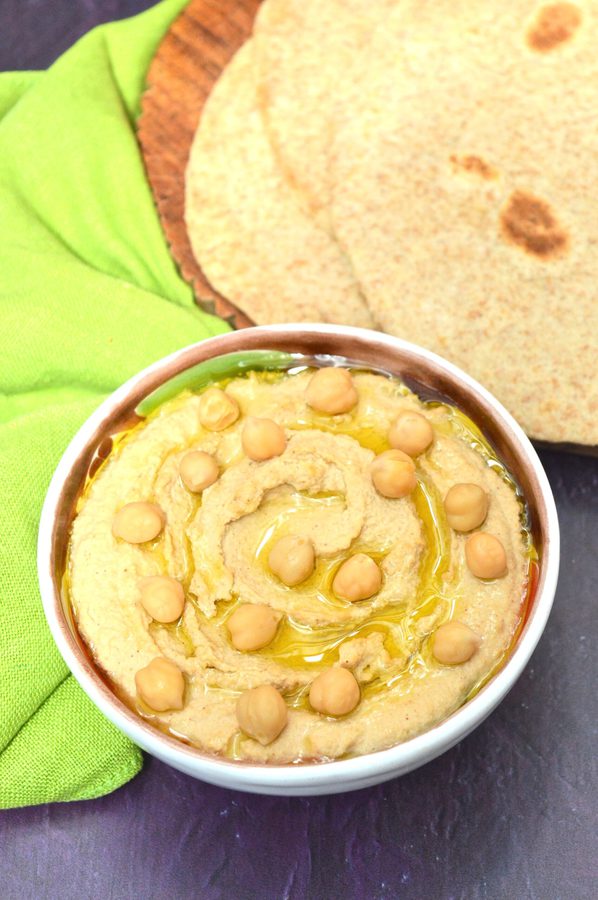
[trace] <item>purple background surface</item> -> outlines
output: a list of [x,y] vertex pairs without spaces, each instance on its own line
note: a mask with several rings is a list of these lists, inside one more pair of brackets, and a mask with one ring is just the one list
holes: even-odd
[[[51,805],[0,813],[0,896],[5,900],[201,898],[232,900],[283,898],[388,898],[489,900],[584,900],[595,897],[597,844],[596,737],[598,706],[596,699],[596,594],[598,546],[598,459],[541,452],[557,501],[563,537],[562,569],[554,611],[545,634],[526,672],[501,706],[476,732],[448,753],[414,773],[373,789],[327,798],[283,799],[245,795],[203,785],[148,757],[142,774],[109,797],[94,801]],[[145,0],[0,0],[0,69],[43,68],[87,29],[100,22],[128,15],[153,5]]]

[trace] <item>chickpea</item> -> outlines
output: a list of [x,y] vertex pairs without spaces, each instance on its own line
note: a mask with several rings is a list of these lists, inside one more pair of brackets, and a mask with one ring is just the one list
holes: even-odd
[[291,534],[279,539],[272,548],[269,554],[268,563],[271,570],[284,584],[291,587],[299,584],[304,581],[313,573],[315,565],[315,553],[312,541],[308,538]]
[[483,579],[492,579],[504,576],[507,571],[507,561],[504,546],[498,538],[486,532],[477,532],[468,538],[465,544],[465,556],[468,567],[474,576]]
[[243,604],[236,609],[228,619],[226,624],[230,634],[232,643],[237,650],[247,652],[258,650],[270,643],[274,637],[282,614],[273,610],[265,604]]
[[333,580],[332,588],[335,595],[343,599],[353,602],[370,598],[379,591],[382,581],[382,573],[376,562],[364,553],[358,553],[349,558],[340,566]]
[[151,576],[140,579],[141,603],[145,610],[155,621],[166,624],[171,623],[179,619],[183,611],[185,600],[183,587],[176,579],[166,576]]
[[236,710],[237,720],[241,730],[264,746],[269,744],[277,738],[286,726],[288,719],[288,711],[283,697],[272,685],[264,684],[244,692],[237,701]]
[[160,534],[165,524],[165,514],[157,504],[139,501],[126,504],[113,516],[112,531],[114,537],[122,539],[129,543],[138,544],[153,540]]
[[182,480],[187,489],[193,493],[197,493],[201,492],[211,485],[217,480],[219,473],[218,465],[214,457],[207,453],[202,451],[189,451],[181,460],[179,468],[179,472]]
[[332,415],[349,412],[358,402],[358,394],[351,374],[348,370],[336,367],[326,367],[318,370],[309,381],[305,394],[308,405],[317,411]]
[[445,510],[449,526],[459,532],[467,532],[479,527],[485,520],[488,510],[488,497],[485,491],[476,484],[468,483],[459,483],[452,486],[449,490],[444,501]]
[[329,716],[340,716],[345,715],[353,711],[360,701],[360,690],[359,685],[354,675],[349,669],[341,667],[335,667],[326,670],[315,678],[311,685],[309,695],[309,702],[316,711]]
[[183,674],[175,663],[164,657],[156,657],[146,667],[139,670],[135,675],[135,682],[138,694],[143,701],[152,709],[158,712],[164,712],[168,710],[178,710],[183,708],[183,702],[185,683]]
[[392,449],[379,454],[374,460],[371,467],[371,476],[375,489],[384,497],[395,499],[403,498],[413,491],[417,483],[415,465],[410,457],[402,451],[397,449]]
[[242,432],[242,444],[245,454],[254,461],[263,461],[282,454],[286,446],[286,439],[284,431],[277,423],[270,419],[264,418],[248,417]]
[[202,394],[199,405],[199,419],[202,426],[211,431],[219,431],[223,430],[235,422],[240,414],[239,406],[235,399],[219,388],[211,387]]
[[388,439],[392,448],[398,449],[412,457],[416,456],[424,452],[432,443],[434,436],[434,432],[431,424],[425,416],[415,411],[402,411],[389,429]]
[[454,665],[463,663],[469,660],[479,648],[481,638],[464,623],[454,620],[441,625],[435,632],[432,639],[432,652],[436,660],[444,665]]

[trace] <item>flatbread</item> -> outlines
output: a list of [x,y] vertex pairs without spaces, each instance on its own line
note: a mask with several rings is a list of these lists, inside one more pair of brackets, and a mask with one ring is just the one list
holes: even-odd
[[255,60],[258,95],[268,133],[279,163],[291,183],[299,189],[305,208],[323,228],[331,232],[330,213],[329,157],[333,124],[337,128],[341,117],[351,113],[350,97],[353,89],[358,89],[359,75],[352,72],[354,62],[359,58],[368,59],[367,49],[372,34],[387,10],[397,5],[397,0],[265,0],[258,13],[254,26]]
[[351,260],[374,316],[385,330],[435,350],[460,365],[496,394],[534,438],[557,442],[598,444],[598,381],[595,371],[598,347],[598,204],[595,197],[598,180],[598,55],[594,38],[598,31],[598,3],[556,3],[542,8],[521,0],[495,5],[478,0],[425,3],[403,2],[377,31],[368,52],[370,61],[352,117],[333,131],[331,209],[334,229]]
[[339,246],[302,211],[295,189],[290,186],[279,168],[265,132],[262,116],[257,104],[253,64],[253,45],[250,40],[239,50],[216,84],[206,104],[193,142],[186,174],[186,196],[185,219],[194,255],[211,285],[261,325],[286,321],[319,321],[371,327],[374,322]]

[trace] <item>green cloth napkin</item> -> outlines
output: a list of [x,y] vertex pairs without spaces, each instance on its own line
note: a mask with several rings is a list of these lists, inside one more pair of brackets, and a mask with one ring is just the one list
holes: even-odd
[[100,796],[123,784],[141,768],[141,753],[97,711],[68,672],[45,624],[36,579],[36,539],[40,510],[52,472],[72,435],[104,397],[137,370],[180,346],[227,329],[222,321],[200,313],[169,255],[152,200],[134,130],[145,73],[162,35],[185,1],[168,0],[138,17],[96,29],[77,43],[45,73],[0,74],[0,531],[0,808]]

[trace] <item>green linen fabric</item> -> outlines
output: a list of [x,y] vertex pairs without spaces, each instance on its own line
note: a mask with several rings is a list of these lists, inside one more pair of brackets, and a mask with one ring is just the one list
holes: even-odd
[[224,322],[201,313],[171,260],[155,210],[136,139],[134,126],[148,65],[161,37],[185,0],[167,0],[138,17],[94,29],[44,73],[0,74],[0,669],[0,808],[95,797],[105,794],[129,780],[141,767],[141,754],[88,700],[63,663],[44,620],[36,578],[36,539],[41,506],[52,472],[72,435],[105,396],[140,368],[181,346],[226,330]]

